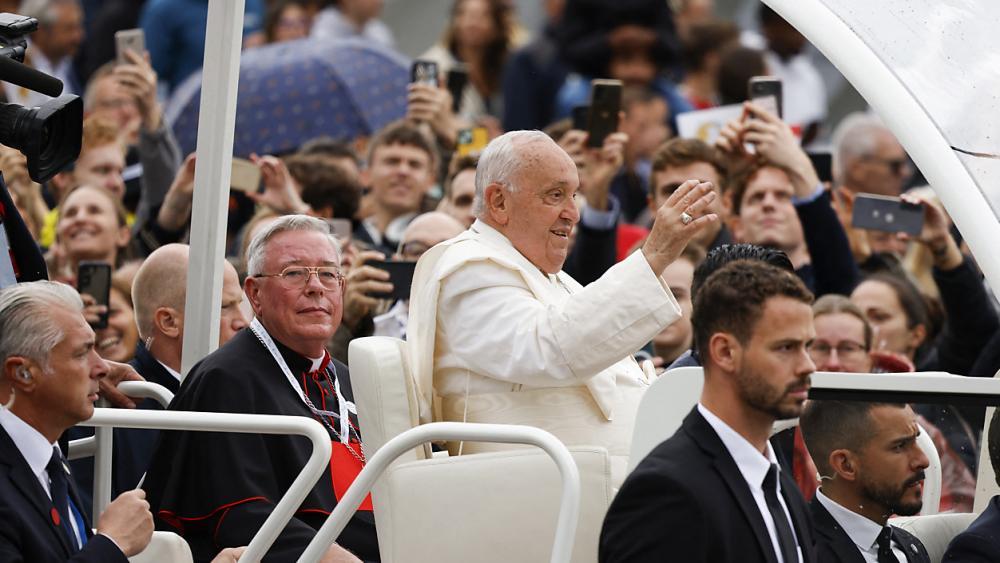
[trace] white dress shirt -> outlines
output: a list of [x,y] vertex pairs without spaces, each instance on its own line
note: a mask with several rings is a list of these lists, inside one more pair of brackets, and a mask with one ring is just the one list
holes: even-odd
[[[699,412],[713,428],[739,469],[749,488],[768,531],[774,551],[780,563],[790,563],[784,561],[773,518],[766,502],[763,487],[763,481],[771,466],[779,464],[769,441],[766,445],[765,453],[760,452],[742,436],[699,402],[697,406]],[[777,497],[788,521],[789,526],[796,541],[796,548],[798,555],[798,561],[802,562],[802,552],[788,508],[783,498],[780,479],[777,479]],[[781,470],[779,465],[778,469],[779,475]]]
[[166,371],[172,376],[180,383],[182,379],[181,374],[165,364],[161,361],[155,358],[154,358],[164,369]]
[[[817,499],[855,544],[867,563],[878,563],[878,548],[877,539],[882,530],[881,525],[842,506],[823,494],[821,490],[817,490],[816,495]],[[892,541],[892,551],[898,563],[907,563],[906,555],[899,547],[899,542]]]

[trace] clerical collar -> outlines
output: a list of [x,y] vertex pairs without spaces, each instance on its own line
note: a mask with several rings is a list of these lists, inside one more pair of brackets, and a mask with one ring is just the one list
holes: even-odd
[[313,364],[312,360],[294,351],[272,336],[272,339],[283,358],[289,367],[290,371],[294,374],[302,373],[311,371]]

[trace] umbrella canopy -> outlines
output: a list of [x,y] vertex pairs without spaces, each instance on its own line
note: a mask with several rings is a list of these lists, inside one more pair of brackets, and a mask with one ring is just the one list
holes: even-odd
[[[237,99],[234,154],[245,157],[252,152],[263,154],[279,154],[293,151],[305,141],[323,135],[348,141],[360,136],[368,136],[390,122],[404,116],[406,108],[406,86],[409,81],[408,60],[396,53],[360,40],[320,40],[311,38],[265,46],[245,51],[241,58]],[[179,87],[169,102],[166,114],[182,150],[186,153],[195,151],[202,73],[197,73]]]

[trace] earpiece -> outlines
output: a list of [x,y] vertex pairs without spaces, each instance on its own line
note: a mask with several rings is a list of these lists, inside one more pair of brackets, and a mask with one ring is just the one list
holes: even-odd
[[18,372],[17,373],[19,377],[23,380],[27,381],[31,380],[32,377],[29,371],[25,368],[19,368]]

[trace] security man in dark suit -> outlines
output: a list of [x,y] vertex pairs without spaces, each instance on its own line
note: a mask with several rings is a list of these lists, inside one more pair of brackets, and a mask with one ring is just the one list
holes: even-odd
[[[986,508],[966,530],[955,537],[949,544],[943,558],[943,562],[952,563],[992,563],[1000,561],[1000,495],[996,495],[989,502]],[[987,441],[990,458],[999,485],[1000,483],[1000,409],[996,409],[990,424]]]
[[917,514],[922,506],[922,485],[929,462],[916,440],[920,431],[914,412],[905,404],[820,400],[809,403],[799,421],[805,443],[821,475],[821,486],[810,506],[817,535],[817,553],[819,563],[929,563],[929,557],[924,547],[916,537],[901,529],[887,524],[890,515],[910,516]]
[[682,561],[686,562],[805,563],[814,561],[812,528],[804,501],[790,476],[781,470],[768,440],[775,420],[799,417],[808,393],[810,375],[815,369],[805,347],[814,337],[811,309],[812,295],[795,275],[759,261],[733,261],[712,274],[697,293],[693,311],[694,339],[706,373],[701,399],[674,435],[652,451],[626,480],[608,511],[601,534],[599,556],[601,563]]
[[0,422],[0,561],[61,562],[123,562],[143,550],[149,542],[154,527],[144,492],[138,489],[121,495],[99,517],[94,535],[57,441],[66,429],[92,416],[100,379],[108,373],[108,365],[95,353],[95,334],[82,315],[83,303],[74,288],[54,282],[38,281],[14,285],[0,292],[0,394]]

